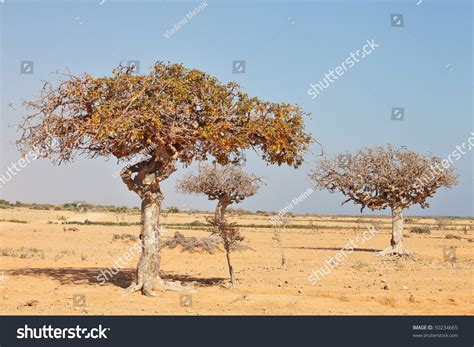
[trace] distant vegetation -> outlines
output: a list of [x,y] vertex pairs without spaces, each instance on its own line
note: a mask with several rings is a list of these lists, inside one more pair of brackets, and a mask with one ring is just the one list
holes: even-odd
[[[78,206],[74,203],[68,203],[57,205],[50,204],[24,203],[19,201],[11,202],[0,198],[0,209],[21,208],[26,208],[34,210],[74,211],[84,211],[126,213],[140,213],[140,207],[132,207],[108,205],[82,204]],[[237,216],[242,215],[249,215],[272,216],[278,212],[258,210],[254,212],[240,208],[227,208],[229,215]],[[452,219],[456,220],[469,219],[473,217],[451,216],[437,216],[436,224],[434,228],[439,230],[450,226],[448,219]],[[198,210],[181,210],[177,207],[171,206],[162,210],[163,212],[168,214],[179,213],[207,214],[211,213],[210,211]],[[328,217],[334,219],[355,217],[352,215],[325,215],[314,213],[295,214],[291,213],[286,214],[290,217],[296,216],[317,217]],[[405,219],[407,223],[419,224],[415,219],[431,219],[431,216],[411,216]],[[366,215],[367,218],[385,218],[388,216],[380,215]],[[21,221],[9,220],[9,222],[28,223],[25,221]],[[352,222],[352,220],[345,220],[345,222]],[[117,223],[110,224],[116,225]]]
[[[123,206],[105,205],[85,204],[67,203],[59,205],[30,203],[25,203],[18,201],[13,203],[3,199],[0,199],[0,209],[15,208],[26,208],[36,210],[72,211],[76,211],[85,212],[89,211],[100,212],[129,213],[140,213],[140,207],[131,207]],[[163,209],[163,213],[178,213],[182,212],[203,213],[207,213],[207,211],[199,211],[195,210],[191,211],[181,211],[176,207],[173,206]]]
[[29,203],[24,203],[20,201],[16,201],[15,203],[0,199],[0,209],[11,208],[27,208],[35,210],[44,210],[67,211],[102,211],[122,213],[133,212],[139,212],[139,208],[135,207],[131,208],[124,206],[103,205],[85,204],[67,203],[60,205],[45,204]]
[[5,222],[15,223],[26,224],[29,222],[27,221],[15,219],[5,220],[6,219],[1,219],[0,221]]

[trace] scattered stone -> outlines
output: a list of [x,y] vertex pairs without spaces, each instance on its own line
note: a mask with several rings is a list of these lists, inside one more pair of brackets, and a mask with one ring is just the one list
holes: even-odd
[[385,290],[389,290],[390,288],[388,284],[385,284],[383,288]]
[[414,303],[415,303],[415,297],[412,295],[410,295],[409,300],[409,302]]
[[38,305],[39,301],[37,300],[30,300],[26,302],[26,306],[28,306],[33,307]]
[[381,279],[382,284],[383,283],[387,283],[388,282],[384,279]]
[[454,239],[461,240],[462,238],[460,236],[452,234],[448,234],[444,237],[446,237],[446,239]]
[[408,287],[405,285],[403,285],[402,288],[404,290],[408,290]]

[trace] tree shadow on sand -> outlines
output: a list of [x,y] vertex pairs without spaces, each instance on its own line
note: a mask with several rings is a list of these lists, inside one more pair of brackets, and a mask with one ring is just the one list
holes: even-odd
[[[102,281],[100,275],[105,274],[106,282],[122,288],[127,288],[134,279],[136,270],[134,269],[122,269],[114,275],[110,270],[99,268],[23,268],[14,270],[8,271],[9,276],[26,276],[37,277],[46,276],[58,281],[63,285],[68,285],[73,284],[78,285],[82,284],[93,285],[100,285]],[[169,281],[179,281],[185,284],[192,285],[196,287],[205,287],[217,285],[222,285],[227,282],[226,278],[213,277],[207,278],[203,278],[186,275],[182,275],[166,272],[162,272],[162,278]]]

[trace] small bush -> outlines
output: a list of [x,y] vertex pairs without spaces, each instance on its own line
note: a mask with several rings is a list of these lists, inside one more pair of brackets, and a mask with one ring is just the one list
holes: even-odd
[[231,215],[237,215],[250,214],[252,213],[244,209],[240,208],[228,208],[225,212]]
[[431,234],[431,231],[429,227],[413,227],[410,232],[412,233],[425,234]]
[[112,242],[113,241],[119,240],[132,241],[137,241],[138,239],[139,238],[135,236],[130,234],[113,234]]
[[446,237],[446,239],[454,239],[461,240],[462,238],[460,236],[452,234],[448,234],[444,237]]
[[171,206],[165,210],[167,211],[165,212],[170,213],[178,213],[180,212],[179,208],[178,208],[174,206]]
[[35,258],[40,258],[44,259],[45,258],[44,251],[40,250],[36,248],[30,248],[22,247],[19,249],[14,249],[8,248],[0,249],[0,256],[15,257],[24,259]]
[[218,244],[218,240],[210,238],[205,238],[199,239],[195,237],[186,237],[179,232],[175,232],[175,235],[170,239],[163,242],[162,245],[163,248],[168,248],[173,249],[180,245],[184,252],[196,253],[204,252],[212,254],[219,250]]
[[75,251],[73,249],[72,251],[66,250],[62,250],[61,252],[55,255],[54,260],[57,261],[62,258],[64,257],[71,256],[75,255]]
[[448,225],[450,224],[449,221],[447,221],[442,219],[438,219],[436,223],[437,225],[437,229],[440,230],[447,228]]

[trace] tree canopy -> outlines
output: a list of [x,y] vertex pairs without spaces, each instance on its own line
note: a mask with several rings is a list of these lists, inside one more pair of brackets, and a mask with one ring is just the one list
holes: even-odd
[[179,64],[156,62],[147,75],[134,74],[131,67],[120,66],[113,70],[112,76],[94,77],[89,74],[78,75],[64,74],[57,86],[46,81],[37,100],[25,102],[25,106],[32,111],[19,126],[23,134],[18,142],[20,149],[40,148],[43,154],[58,163],[73,160],[76,155],[114,157],[120,160],[126,160],[147,150],[152,145],[154,149],[150,157],[161,157],[165,154],[173,160],[188,164],[194,159],[204,160],[213,155],[220,164],[227,164],[243,149],[249,148],[260,152],[263,159],[271,163],[299,166],[302,162],[302,154],[307,150],[311,140],[310,135],[304,132],[303,112],[300,107],[284,103],[273,103],[250,97],[234,82],[223,84],[216,78],[195,69],[188,69]]
[[261,183],[261,179],[252,174],[247,173],[238,166],[234,165],[218,166],[220,165],[205,165],[200,167],[199,174],[189,174],[179,181],[177,185],[177,191],[185,193],[205,194],[211,200],[218,200],[222,198],[228,199],[229,203],[238,203],[248,197],[252,196],[257,193]]
[[[319,162],[316,169],[311,172],[310,176],[315,182],[317,187],[327,189],[332,192],[339,191],[348,198],[343,203],[351,201],[362,206],[361,211],[366,207],[375,210],[397,207],[405,208],[418,203],[423,208],[429,207],[426,199],[435,195],[437,189],[444,186],[450,188],[456,184],[457,178],[451,167],[442,167],[442,159],[434,156],[424,156],[416,153],[404,147],[398,148],[389,145],[385,148],[380,146],[360,150],[348,160],[341,161],[338,157],[326,158]],[[428,177],[422,181],[418,180],[424,176]]]

